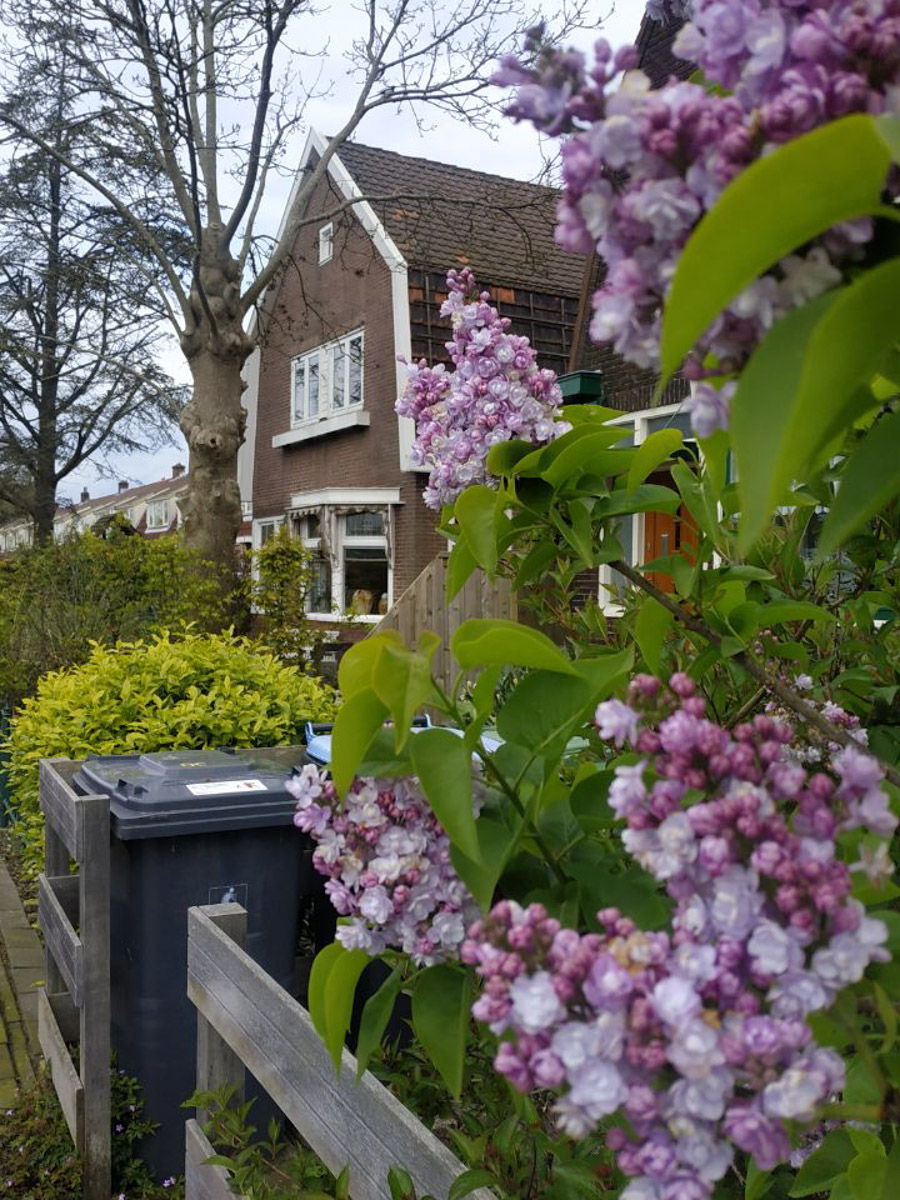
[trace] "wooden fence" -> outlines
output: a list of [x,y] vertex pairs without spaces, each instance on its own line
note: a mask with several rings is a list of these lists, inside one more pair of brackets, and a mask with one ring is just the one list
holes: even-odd
[[[38,994],[38,1035],[72,1139],[83,1161],[83,1200],[109,1200],[111,1191],[110,1070],[109,842],[109,798],[100,795],[77,796],[71,786],[72,777],[81,764],[58,758],[40,762],[40,805],[45,817],[45,871],[39,878],[39,917],[45,944],[46,970],[45,989]],[[74,1041],[79,1043],[79,1070],[75,1067],[66,1045]],[[76,875],[69,874],[72,859],[80,867]]]
[[[418,1195],[446,1200],[451,1183],[465,1168],[423,1124],[367,1071],[356,1083],[356,1060],[344,1049],[339,1077],[305,1009],[271,978],[243,950],[247,912],[237,904],[226,904],[188,909],[188,995],[198,1010],[197,1090],[216,1090],[227,1083],[243,1089],[245,1068],[255,1076],[311,1148],[335,1175],[349,1164],[351,1200],[384,1200],[389,1194],[386,1177],[392,1165],[405,1168],[414,1180]],[[203,1164],[214,1152],[198,1121],[186,1122],[186,1200],[235,1200],[222,1167]],[[483,1189],[472,1193],[474,1200],[495,1200],[491,1193]]]
[[447,553],[442,553],[429,563],[372,631],[397,630],[407,644],[414,645],[423,631],[430,631],[440,635],[441,643],[433,661],[433,672],[443,686],[449,686],[459,669],[450,651],[450,641],[457,628],[466,620],[476,617],[518,619],[517,597],[506,579],[490,580],[482,570],[477,570],[452,600],[446,598]]

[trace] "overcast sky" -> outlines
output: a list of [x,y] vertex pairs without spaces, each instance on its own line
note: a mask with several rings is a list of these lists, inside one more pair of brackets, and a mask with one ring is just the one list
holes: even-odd
[[[354,137],[360,143],[521,179],[534,179],[542,169],[543,157],[537,136],[531,127],[504,121],[493,138],[441,113],[423,113],[432,130],[422,134],[410,112],[396,112],[385,108],[368,115]],[[116,480],[126,480],[131,484],[145,483],[168,477],[175,462],[188,463],[188,451],[182,435],[176,429],[172,445],[151,454],[115,455],[108,464],[86,463],[59,485],[59,498],[76,499],[84,486],[95,497],[116,491]],[[586,50],[601,33],[615,48],[635,40],[645,5],[645,0],[612,0],[592,0],[592,15],[596,28],[582,31],[570,41]],[[343,77],[340,43],[331,31],[329,65],[334,74],[334,87],[329,98],[311,102],[307,112],[309,123],[320,132],[327,134],[341,126],[354,97],[353,82]],[[274,178],[268,190],[257,231],[275,234],[291,186],[286,178]],[[179,381],[190,382],[187,367],[173,337],[172,351],[164,357],[163,365]],[[342,22],[340,32],[346,39],[353,35],[353,22]],[[324,11],[322,21],[326,23],[338,8],[337,4]],[[351,6],[341,4],[342,19]]]

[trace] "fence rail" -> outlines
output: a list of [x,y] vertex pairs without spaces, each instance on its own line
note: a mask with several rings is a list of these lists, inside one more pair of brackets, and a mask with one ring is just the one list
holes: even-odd
[[[465,1169],[452,1153],[404,1106],[368,1072],[356,1083],[356,1059],[344,1049],[339,1077],[305,1009],[257,965],[242,948],[247,913],[237,904],[224,904],[188,910],[188,994],[198,1011],[198,1090],[215,1090],[228,1083],[242,1090],[245,1068],[251,1072],[318,1156],[336,1174],[349,1164],[351,1200],[384,1200],[388,1196],[387,1175],[392,1165],[402,1166],[412,1176],[419,1196],[430,1195],[445,1200],[453,1180]],[[234,1200],[223,1170],[203,1163],[213,1152],[197,1121],[188,1121],[186,1132],[186,1200]],[[495,1200],[485,1189],[472,1193],[474,1200]]]
[[[43,759],[40,764],[40,805],[45,817],[45,871],[39,878],[39,915],[46,951],[46,985],[38,997],[38,1035],[71,1136],[83,1162],[83,1200],[109,1200],[111,1183],[110,1078],[109,801],[105,796],[78,796],[70,784],[81,763],[60,759]],[[75,1068],[67,1043],[79,1042],[79,1070]],[[79,865],[77,876],[69,874],[71,859]]]
[[516,594],[506,579],[491,580],[479,568],[451,601],[446,599],[447,552],[433,559],[405,591],[373,631],[397,630],[408,644],[415,644],[423,631],[430,631],[440,635],[441,643],[433,662],[433,670],[440,683],[447,688],[459,669],[450,651],[450,642],[453,634],[464,621],[476,617],[519,619]]

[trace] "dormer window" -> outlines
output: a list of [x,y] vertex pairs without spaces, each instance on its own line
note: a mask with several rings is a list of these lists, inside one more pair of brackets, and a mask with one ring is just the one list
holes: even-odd
[[319,231],[319,264],[324,264],[331,260],[333,256],[333,240],[334,234],[333,223],[329,223],[321,227]]
[[147,530],[167,529],[169,522],[168,505],[166,500],[153,500],[148,502],[146,511],[147,519],[146,526]]

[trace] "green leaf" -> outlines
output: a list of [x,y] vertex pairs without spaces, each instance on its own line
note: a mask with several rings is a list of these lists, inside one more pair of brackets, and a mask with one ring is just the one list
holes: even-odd
[[404,1169],[393,1165],[389,1170],[387,1179],[391,1200],[416,1200],[416,1196],[414,1183],[408,1172]]
[[469,858],[478,861],[480,852],[473,813],[472,788],[472,759],[463,739],[447,729],[433,728],[417,734],[411,741],[411,754],[415,770],[430,806],[450,839]]
[[786,601],[776,601],[760,606],[758,610],[758,625],[764,628],[770,625],[799,621],[835,621],[835,615],[823,607],[804,601],[784,600]]
[[517,463],[534,450],[534,445],[530,442],[520,439],[512,439],[494,445],[489,449],[485,462],[486,469],[489,474],[496,476],[504,476],[513,473]]
[[607,800],[609,787],[615,774],[611,769],[592,772],[576,781],[570,797],[570,807],[580,826],[588,833],[592,833],[608,829],[617,819]]
[[419,1040],[453,1096],[458,1099],[462,1088],[465,1048],[470,1023],[471,977],[469,972],[445,965],[438,965],[426,969],[417,979],[412,1000],[412,1023]]
[[620,475],[629,469],[636,453],[632,448],[607,449],[614,436],[614,430],[604,429],[587,437],[583,437],[556,457],[541,473],[541,477],[555,488],[574,480],[577,476],[588,472],[602,477]]
[[479,851],[478,861],[469,858],[460,852],[458,848],[451,844],[451,860],[457,873],[466,885],[479,907],[484,911],[489,909],[493,900],[495,890],[515,841],[515,835],[503,825],[489,817],[481,816],[476,823]]
[[817,555],[821,558],[833,552],[868,520],[889,503],[900,491],[900,412],[894,412],[874,424],[854,451],[841,476],[840,485],[821,532]]
[[630,672],[634,662],[634,650],[630,647],[624,650],[612,653],[603,653],[595,656],[576,659],[572,665],[579,675],[587,681],[591,689],[591,702],[594,704],[605,698],[617,685],[621,676]]
[[350,1176],[349,1164],[345,1164],[335,1180],[335,1200],[349,1200]]
[[358,767],[375,735],[383,726],[389,710],[370,687],[353,694],[339,709],[333,726],[331,771],[336,790],[341,797],[345,796],[356,775]]
[[673,465],[671,473],[684,503],[694,521],[710,540],[715,541],[718,534],[718,517],[715,505],[694,470],[680,462]]
[[418,650],[412,651],[403,646],[385,644],[374,666],[372,686],[379,700],[388,707],[395,724],[395,740],[397,749],[401,751],[409,737],[412,721],[418,708],[435,696],[431,675],[431,661],[441,640],[436,634],[425,632],[420,635]]
[[519,589],[543,572],[558,555],[560,549],[551,541],[539,541],[526,555],[519,567],[513,583],[514,589]]
[[744,1200],[760,1200],[770,1188],[773,1182],[772,1172],[761,1170],[752,1157],[749,1161],[746,1175]]
[[750,165],[727,187],[712,210],[700,222],[681,253],[665,307],[661,347],[662,387],[718,314],[747,286],[782,257],[837,223],[868,214],[878,208],[890,159],[888,147],[871,116],[853,115],[832,122],[786,144]]
[[310,974],[308,995],[310,1016],[332,1059],[336,1071],[339,1071],[344,1042],[350,1022],[356,985],[360,975],[372,959],[362,950],[348,950],[337,941],[321,950],[314,960]]
[[671,458],[673,452],[683,446],[683,436],[680,430],[673,428],[659,429],[650,435],[638,448],[628,474],[627,485],[629,490],[633,490],[640,484],[661,464]]
[[661,650],[667,633],[674,622],[674,615],[657,601],[651,597],[644,597],[642,601],[638,613],[635,626],[635,637],[646,665],[653,674],[661,674]]
[[462,623],[452,638],[451,651],[462,668],[492,665],[511,665],[543,669],[570,674],[575,674],[572,664],[547,636],[537,630],[510,620],[474,618]]
[[[895,297],[900,289],[900,259],[894,258],[860,275],[851,285],[822,297],[797,313],[809,312],[805,317],[789,313],[786,335],[798,334],[787,347],[778,325],[770,332],[743,373],[734,402],[734,431],[742,499],[745,503],[740,537],[745,548],[752,544],[792,480],[800,478],[825,451],[829,456],[838,450],[842,433],[861,413],[872,407],[873,397],[864,386],[886,358],[900,331]],[[752,444],[743,446],[743,439],[752,433]]]
[[469,549],[480,566],[490,573],[496,569],[498,557],[497,544],[497,532],[500,498],[498,492],[486,485],[478,484],[466,488],[455,501],[454,513],[464,535]]
[[367,1000],[362,1012],[356,1050],[357,1066],[357,1078],[361,1078],[366,1069],[371,1058],[378,1048],[402,986],[403,978],[402,968],[396,967],[374,994]]
[[[868,1152],[857,1155],[850,1163],[847,1169],[847,1174],[851,1193],[855,1200],[873,1200],[873,1197],[882,1197],[888,1177],[888,1161],[882,1149],[882,1153]],[[896,1186],[896,1179],[891,1182]]]
[[594,508],[594,518],[601,518],[649,511],[675,513],[680,505],[680,497],[671,489],[661,485],[643,484],[634,489],[616,491],[598,501]]
[[822,1143],[802,1164],[791,1188],[789,1195],[793,1198],[804,1197],[826,1191],[834,1181],[846,1171],[848,1165],[855,1155],[855,1150],[846,1132],[842,1130],[832,1130],[827,1134]]
[[477,568],[478,564],[464,536],[460,536],[451,549],[448,556],[445,577],[446,600],[450,601],[456,596]]
[[404,645],[398,631],[388,630],[382,633],[369,637],[349,647],[341,659],[338,671],[338,679],[340,690],[345,700],[351,698],[355,693],[371,686],[376,663],[385,645]]
[[475,1168],[464,1171],[452,1183],[448,1193],[448,1200],[460,1200],[464,1197],[469,1195],[478,1188],[497,1184],[497,1177],[490,1172],[482,1168]]
[[584,717],[592,695],[592,690],[586,680],[580,677],[538,670],[523,678],[500,710],[497,719],[498,734],[506,741],[527,747],[537,753],[560,738],[567,736],[572,728]]

